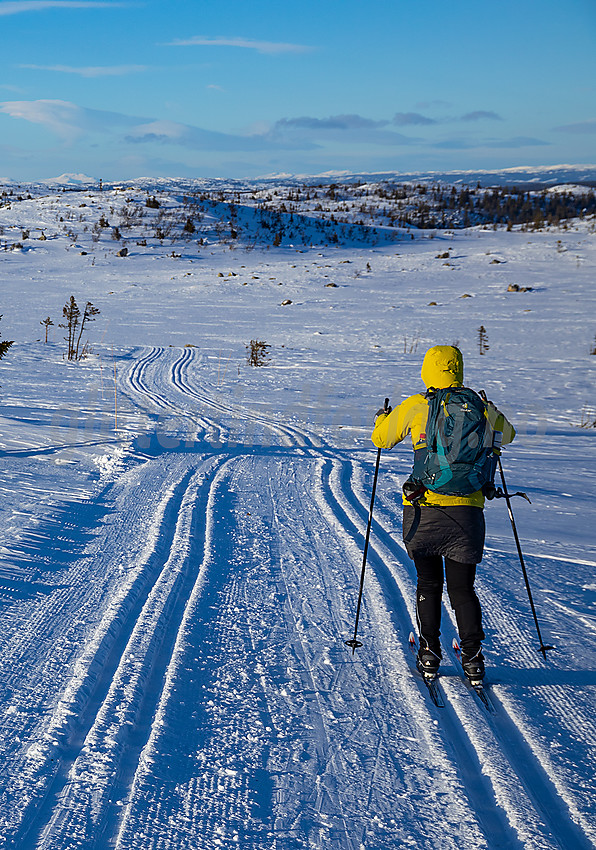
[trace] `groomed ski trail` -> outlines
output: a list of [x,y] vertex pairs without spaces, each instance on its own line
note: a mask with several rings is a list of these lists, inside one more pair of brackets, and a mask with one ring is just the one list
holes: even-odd
[[[155,431],[140,436],[122,471],[90,502],[73,506],[38,531],[42,540],[61,528],[50,558],[60,563],[65,588],[29,605],[36,618],[7,648],[5,664],[15,696],[1,722],[17,734],[4,736],[3,794],[0,798],[1,847],[29,850],[142,850],[241,847],[256,850],[390,850],[400,847],[458,850],[466,848],[545,850],[594,846],[589,802],[574,798],[573,781],[526,710],[518,679],[491,684],[498,713],[487,715],[446,655],[441,683],[447,707],[437,710],[413,672],[406,639],[413,624],[414,571],[399,542],[399,507],[390,491],[400,483],[390,470],[382,484],[375,512],[360,631],[365,644],[354,657],[342,641],[352,633],[374,452],[335,451],[303,427],[276,422],[200,385],[195,349],[145,349],[118,373],[119,386],[156,426],[171,419],[173,438],[159,440]],[[585,698],[572,694],[536,662],[526,664],[541,692],[550,730],[569,706],[587,718]],[[480,582],[499,623],[507,604],[496,583]],[[506,640],[528,641],[528,626],[521,610],[518,624],[507,628]],[[257,427],[268,436],[264,442],[239,439]],[[454,633],[453,622],[444,618],[445,647]],[[85,529],[74,542],[68,539],[68,527]],[[35,710],[21,711],[30,691]]]

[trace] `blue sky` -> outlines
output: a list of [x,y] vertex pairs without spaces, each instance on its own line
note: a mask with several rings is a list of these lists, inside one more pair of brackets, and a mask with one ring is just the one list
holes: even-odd
[[217,0],[0,0],[0,177],[25,180],[47,178],[67,172],[119,180],[141,176],[198,176],[251,177],[274,173],[312,174],[332,170],[375,171],[449,170],[596,162],[596,0],[502,0],[498,3],[475,0],[367,0]]

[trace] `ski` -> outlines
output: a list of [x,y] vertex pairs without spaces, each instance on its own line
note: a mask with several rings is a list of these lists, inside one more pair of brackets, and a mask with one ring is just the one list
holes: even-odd
[[490,698],[487,687],[482,681],[472,682],[466,675],[462,665],[461,650],[458,642],[456,638],[453,638],[452,647],[464,679],[469,688],[475,693],[484,707],[489,713],[494,714],[496,710],[494,705]]
[[[439,678],[438,674],[431,676],[425,674],[418,666],[416,662],[416,669],[426,686],[432,701],[437,708],[444,708],[445,704],[439,683]],[[411,632],[409,636],[409,645],[412,652],[417,659],[418,646],[415,635]]]

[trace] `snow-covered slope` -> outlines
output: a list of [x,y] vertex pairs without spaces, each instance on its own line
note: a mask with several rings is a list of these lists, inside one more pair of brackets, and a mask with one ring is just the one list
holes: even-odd
[[[594,381],[594,221],[534,232],[476,229],[411,233],[398,229],[385,240],[364,231],[330,248],[312,223],[312,243],[278,247],[228,236],[218,211],[205,211],[195,233],[184,232],[187,210],[178,188],[160,187],[160,209],[147,209],[135,190],[43,193],[1,209],[2,337],[17,340],[2,364],[0,426],[0,848],[288,848],[588,848],[596,845],[596,732],[593,707],[596,681],[596,555],[593,550],[595,439]],[[359,633],[364,645],[353,656],[343,642],[353,631],[361,557],[376,452],[369,440],[372,417],[386,395],[394,403],[420,388],[419,368],[426,346],[458,342],[465,356],[467,384],[484,389],[518,427],[518,437],[503,455],[508,484],[531,497],[514,505],[543,636],[557,648],[542,659],[505,508],[501,502],[487,506],[488,539],[478,581],[488,635],[485,650],[494,713],[490,714],[463,683],[450,648],[455,626],[447,609],[444,618],[443,709],[435,709],[414,670],[406,639],[414,624],[414,571],[400,541],[400,487],[410,468],[410,447],[383,453]],[[70,295],[102,311],[88,328],[91,355],[78,363],[66,362],[62,310]],[[251,339],[267,343],[268,362],[259,369],[246,363]],[[126,221],[126,253],[112,231]],[[479,354],[479,326],[488,334],[489,351]],[[47,345],[40,321],[53,320]]]

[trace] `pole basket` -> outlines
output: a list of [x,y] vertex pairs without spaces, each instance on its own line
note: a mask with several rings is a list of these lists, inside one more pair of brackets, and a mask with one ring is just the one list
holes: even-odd
[[359,648],[363,646],[362,642],[358,640],[353,638],[354,639],[345,640],[344,643],[347,646],[352,648],[352,654],[354,654],[356,648]]

